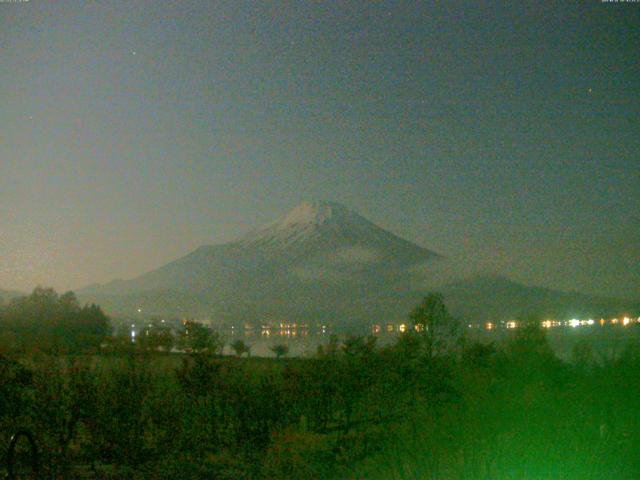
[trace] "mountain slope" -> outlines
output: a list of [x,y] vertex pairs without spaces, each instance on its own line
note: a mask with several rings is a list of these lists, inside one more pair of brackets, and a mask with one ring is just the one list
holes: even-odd
[[453,264],[436,253],[407,241],[379,227],[342,205],[331,202],[312,202],[302,204],[275,222],[226,244],[201,247],[181,258],[132,280],[122,280],[87,288],[79,292],[80,299],[98,303],[111,313],[131,315],[141,307],[148,314],[203,316],[226,322],[298,320],[331,322],[346,329],[357,329],[372,323],[405,320],[409,311],[427,291],[440,290],[453,314],[470,321],[494,321],[520,318],[533,313],[554,316],[601,315],[636,308],[632,303],[521,285],[501,277],[481,276],[463,280]]
[[597,318],[630,314],[640,311],[640,302],[587,295],[574,292],[568,292],[533,286],[526,286],[497,275],[480,275],[448,284],[439,289],[445,297],[448,307],[458,316],[470,322],[480,322],[518,319],[523,320],[529,317],[559,319],[582,318]]
[[404,268],[439,258],[435,253],[411,243],[379,227],[341,205],[333,202],[313,202],[300,205],[276,222],[227,244],[204,246],[185,256],[158,269],[131,280],[112,282],[106,285],[89,287],[79,292],[83,294],[127,294],[160,290],[175,290],[185,292],[200,293],[215,289],[224,289],[229,285],[245,282],[291,280],[301,281],[326,278],[332,280],[342,278],[352,280],[354,275],[375,271],[379,273],[390,268]]
[[[162,308],[170,314],[185,310],[183,304],[191,304],[190,310],[194,313],[221,316],[267,316],[315,315],[336,315],[336,305],[341,305],[340,311],[353,310],[354,298],[362,298],[381,293],[404,279],[407,271],[417,265],[423,265],[443,260],[438,254],[407,241],[375,225],[356,213],[339,204],[331,202],[312,202],[302,204],[277,221],[229,243],[202,247],[179,259],[134,279],[115,281],[105,285],[94,285],[78,292],[82,298],[113,306],[116,311],[129,310],[137,303],[144,303],[155,310]],[[329,298],[334,305],[330,307],[326,305]]]

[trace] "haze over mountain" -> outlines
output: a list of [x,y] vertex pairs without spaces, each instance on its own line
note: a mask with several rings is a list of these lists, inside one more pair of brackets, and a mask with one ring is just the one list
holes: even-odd
[[0,303],[2,303],[19,296],[24,295],[23,293],[17,291],[7,290],[0,289]]
[[[571,298],[583,304],[593,305],[587,298],[543,289],[533,289],[499,278],[483,276],[461,281],[469,273],[457,264],[428,249],[412,243],[374,224],[341,204],[317,201],[302,203],[280,219],[229,243],[204,246],[179,259],[136,278],[87,287],[79,292],[82,299],[97,302],[113,313],[130,315],[140,309],[149,314],[206,316],[218,321],[273,321],[284,320],[325,321],[348,328],[383,321],[405,319],[408,311],[426,291],[437,288],[446,292],[448,302],[455,312],[475,320],[524,312],[527,306],[543,307],[551,313],[556,302],[564,307]],[[482,295],[482,300],[476,301],[472,294]]]

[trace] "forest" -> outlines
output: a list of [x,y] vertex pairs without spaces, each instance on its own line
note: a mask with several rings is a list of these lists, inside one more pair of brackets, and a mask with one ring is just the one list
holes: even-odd
[[[14,339],[21,348],[4,348],[0,357],[0,446],[4,451],[14,431],[25,430],[32,434],[38,449],[38,478],[121,479],[516,479],[631,479],[640,477],[640,416],[640,346],[631,342],[618,356],[600,357],[586,341],[577,343],[570,362],[559,360],[538,323],[533,322],[499,343],[477,343],[465,338],[438,294],[429,295],[408,317],[414,328],[390,345],[378,346],[374,337],[333,337],[310,358],[288,358],[284,350],[274,358],[220,355],[215,336],[187,353],[170,353],[161,347],[132,349],[106,348],[111,340],[108,319],[97,306],[80,307],[74,297],[39,288],[30,296],[10,302],[1,309],[0,329],[4,338]],[[33,464],[25,441],[16,448],[13,469],[32,479]],[[3,453],[0,474],[7,474],[7,459]]]

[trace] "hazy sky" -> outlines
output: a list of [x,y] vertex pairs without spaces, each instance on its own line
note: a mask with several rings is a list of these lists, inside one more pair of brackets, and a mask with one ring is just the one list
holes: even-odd
[[141,274],[189,252],[199,245],[225,242],[288,211],[302,200],[318,198],[339,201],[404,237],[450,257],[462,258],[529,284],[640,298],[640,3],[603,3],[599,1],[431,2],[106,1],[31,0],[20,3],[0,2],[0,288],[25,289],[44,283],[62,290]]

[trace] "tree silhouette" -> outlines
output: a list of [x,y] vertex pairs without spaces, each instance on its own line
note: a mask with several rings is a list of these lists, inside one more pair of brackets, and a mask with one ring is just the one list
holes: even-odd
[[284,344],[278,344],[271,346],[269,349],[276,355],[277,359],[281,359],[280,358],[285,356],[289,353],[289,349],[288,345]]
[[185,321],[183,330],[180,332],[179,341],[180,347],[186,351],[191,352],[199,352],[208,351],[214,353],[220,353],[223,345],[220,341],[219,336],[204,325],[198,322],[192,321]]
[[429,293],[412,311],[409,317],[413,327],[413,331],[417,332],[422,341],[427,356],[432,357],[438,354],[447,352],[460,340],[460,332],[458,323],[449,313],[444,302],[443,296],[439,293]]
[[361,357],[371,353],[374,351],[377,340],[377,338],[373,336],[366,337],[349,335],[344,341],[342,347],[343,352],[348,356],[356,356]]
[[154,322],[154,324],[147,328],[145,328],[137,339],[138,344],[141,349],[151,352],[155,352],[159,351],[170,352],[176,340],[170,327]]
[[236,340],[231,344],[231,348],[235,351],[236,355],[239,357],[246,353],[249,354],[250,350],[250,346],[246,344],[243,340]]
[[51,288],[36,287],[31,295],[14,299],[3,309],[0,315],[0,331],[9,331],[19,338],[20,344],[17,348],[26,349],[39,349],[52,352],[63,351],[83,351],[97,349],[111,330],[109,319],[98,306],[94,305],[81,306],[73,292],[68,292],[60,296]]

